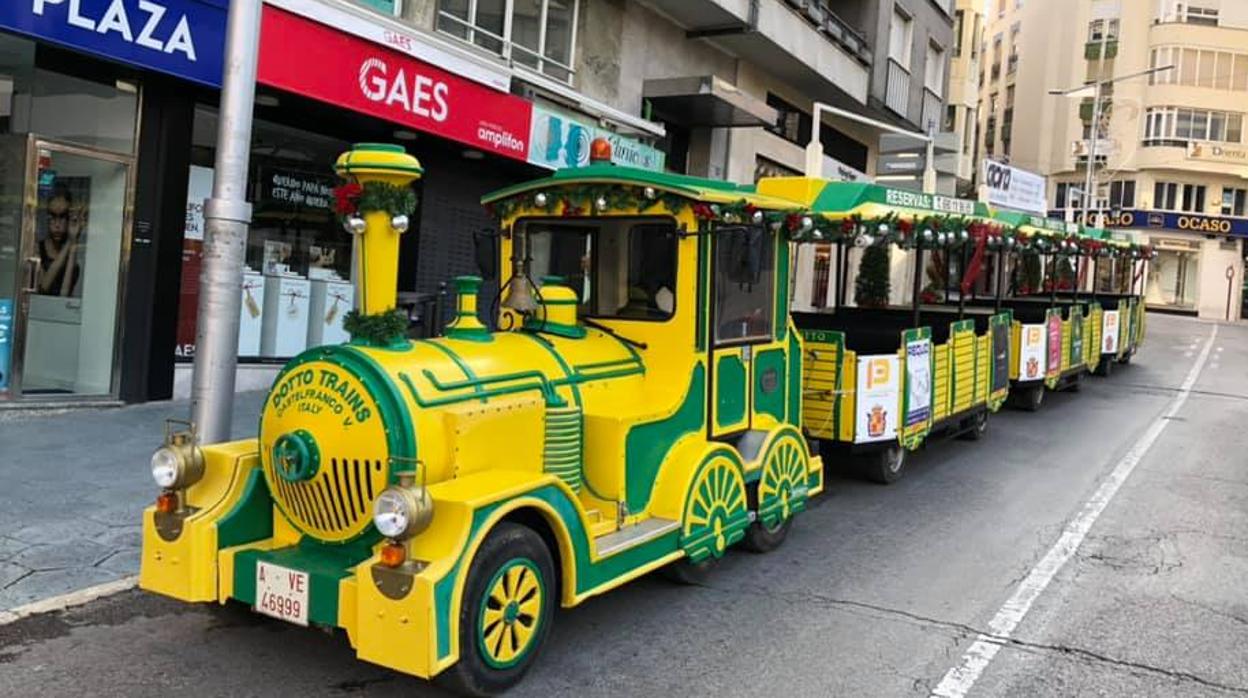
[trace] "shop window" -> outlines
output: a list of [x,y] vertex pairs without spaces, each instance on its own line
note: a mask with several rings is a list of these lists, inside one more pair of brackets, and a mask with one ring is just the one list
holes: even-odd
[[774,265],[775,243],[774,234],[767,228],[743,226],[717,232],[715,239],[715,303],[714,310],[715,338],[718,343],[770,338],[774,309]]
[[575,43],[575,28],[580,0],[442,0],[438,3],[437,30],[475,45],[500,56],[565,82],[570,82],[574,71],[571,64]]
[[661,321],[671,317],[675,310],[677,239],[676,225],[670,220],[613,220],[597,224],[571,224],[560,221],[531,221],[525,223],[522,234],[528,235],[532,279],[540,284],[543,277],[558,276],[576,292],[580,300],[579,313],[593,317]]
[[[304,349],[310,339],[329,344],[346,338],[340,323],[355,301],[350,281],[352,270],[352,241],[336,218],[332,190],[338,181],[323,166],[351,147],[349,142],[256,118],[253,122],[251,159],[247,192],[254,210],[246,244],[239,354],[244,360],[286,359]],[[194,357],[199,268],[204,234],[202,202],[211,195],[218,111],[207,107],[197,108],[193,124],[191,167],[188,179],[187,220],[183,244],[183,268],[177,332],[177,358],[185,361]]]
[[1245,210],[1245,198],[1248,190],[1240,188],[1234,188],[1224,187],[1222,192],[1221,211],[1221,215],[1240,217],[1244,216]]

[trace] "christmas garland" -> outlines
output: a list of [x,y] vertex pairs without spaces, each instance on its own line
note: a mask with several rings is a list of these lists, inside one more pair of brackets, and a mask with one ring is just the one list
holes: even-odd
[[405,341],[409,322],[407,317],[400,311],[395,310],[385,311],[373,314],[363,314],[356,310],[352,310],[344,317],[343,324],[344,330],[350,334],[351,342],[376,347],[392,347]]
[[417,208],[418,198],[411,188],[374,180],[361,184],[357,182],[348,182],[333,189],[335,201],[335,210],[341,220],[373,212],[384,212],[391,216],[410,216]]
[[1076,235],[1060,234],[1029,234],[1018,228],[954,214],[909,215],[891,212],[870,219],[856,215],[840,218],[833,218],[811,213],[808,209],[763,210],[744,198],[732,203],[708,203],[648,186],[634,186],[606,183],[589,183],[520,194],[487,204],[488,212],[505,221],[526,210],[537,210],[552,216],[574,217],[595,215],[615,211],[634,211],[646,213],[661,205],[674,216],[690,210],[704,232],[714,223],[767,225],[777,231],[783,231],[794,242],[850,243],[860,247],[895,244],[903,248],[941,249],[983,245],[988,250],[1025,250],[1048,254],[1122,256],[1145,259],[1155,255],[1148,246],[1131,243],[1124,247]]

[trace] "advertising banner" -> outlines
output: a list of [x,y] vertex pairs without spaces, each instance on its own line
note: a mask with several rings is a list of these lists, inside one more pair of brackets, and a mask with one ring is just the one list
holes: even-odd
[[932,344],[929,338],[906,343],[906,358],[907,398],[905,420],[905,426],[909,427],[926,422],[931,418],[932,376]]
[[0,298],[0,391],[8,388],[12,346],[12,340],[14,311],[13,298]]
[[221,84],[228,0],[4,0],[0,5],[0,28],[6,29],[131,65],[173,75],[215,88]]
[[665,159],[664,153],[635,139],[584,123],[572,117],[534,104],[529,139],[528,161],[533,164],[552,169],[559,169],[567,167],[582,167],[589,164],[590,142],[599,137],[605,138],[612,144],[612,160],[614,164],[656,171],[663,171]]
[[855,442],[860,443],[893,440],[897,439],[898,419],[897,414],[900,401],[900,361],[896,354],[859,357],[857,369],[857,382],[855,432]]
[[1054,313],[1049,315],[1046,321],[1047,331],[1047,370],[1050,375],[1060,372],[1061,368],[1062,333],[1062,322],[1060,316]]
[[994,322],[992,326],[991,339],[991,348],[993,359],[990,391],[994,393],[1008,388],[1009,382],[1010,327],[1008,323],[998,323]]
[[1031,381],[1043,379],[1046,371],[1046,357],[1045,326],[1041,324],[1027,324],[1021,326],[1021,335],[1019,365],[1019,375],[1021,381]]
[[528,159],[532,103],[514,95],[503,94],[402,53],[267,5],[263,9],[262,39],[259,53],[258,82],[469,145],[480,150],[524,161]]
[[1103,354],[1117,354],[1119,342],[1119,311],[1104,311],[1102,322],[1102,346],[1101,350]]
[[1038,174],[990,160],[983,160],[988,202],[993,205],[1011,209],[1044,215],[1047,209],[1047,200],[1045,178]]

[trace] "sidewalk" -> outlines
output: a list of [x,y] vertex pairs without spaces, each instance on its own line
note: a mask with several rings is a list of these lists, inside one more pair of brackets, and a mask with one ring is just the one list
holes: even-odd
[[[78,409],[49,413],[0,413],[0,611],[138,573],[141,512],[158,494],[147,465],[152,452],[161,444],[165,418],[186,418],[189,414],[189,402],[173,401],[97,410]],[[264,393],[240,393],[235,400],[233,434],[237,437],[254,436]]]

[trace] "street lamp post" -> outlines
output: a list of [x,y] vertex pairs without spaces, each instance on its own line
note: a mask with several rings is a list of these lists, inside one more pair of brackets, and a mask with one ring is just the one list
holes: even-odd
[[230,437],[237,362],[241,280],[252,207],[246,200],[262,0],[232,0],[227,19],[226,57],[219,117],[212,197],[205,204],[205,239],[199,285],[198,315],[191,395],[192,418],[202,444],[224,441]]
[[[1094,196],[1096,183],[1094,168],[1100,138],[1099,127],[1102,111],[1102,99],[1105,85],[1173,69],[1175,65],[1164,65],[1120,76],[1097,80],[1091,83],[1064,89],[1050,89],[1048,94],[1056,96],[1073,96],[1084,94],[1091,88],[1093,97],[1093,109],[1091,125],[1089,132],[1089,140],[1084,189],[1082,196],[1083,224],[1088,226],[1091,204],[1090,199]],[[1103,40],[1101,44],[1101,55],[1104,56],[1107,43]]]

